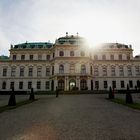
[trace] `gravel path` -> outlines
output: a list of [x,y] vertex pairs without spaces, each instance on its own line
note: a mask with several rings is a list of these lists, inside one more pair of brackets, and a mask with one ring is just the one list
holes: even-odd
[[111,102],[105,99],[106,95],[93,95],[87,94],[89,95],[60,95],[59,98],[55,98],[55,96],[37,96],[41,99],[31,104],[25,105],[16,109],[1,113],[0,116],[0,140],[140,140],[140,111],[134,110],[130,108]]

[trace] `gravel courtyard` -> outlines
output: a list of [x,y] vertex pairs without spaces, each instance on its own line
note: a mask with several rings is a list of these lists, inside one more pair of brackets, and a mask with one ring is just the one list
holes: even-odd
[[132,109],[122,105],[116,104],[105,99],[108,95],[87,94],[89,95],[60,95],[59,98],[54,98],[56,97],[52,95],[43,96],[45,95],[35,96],[40,99],[30,104],[25,105],[15,109],[0,113],[0,140],[140,140],[140,111]]

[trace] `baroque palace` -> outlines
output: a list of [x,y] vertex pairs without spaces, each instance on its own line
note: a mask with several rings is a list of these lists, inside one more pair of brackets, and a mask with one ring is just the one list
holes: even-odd
[[24,43],[15,45],[11,45],[9,59],[1,58],[0,61],[0,91],[9,91],[13,86],[16,91],[29,91],[32,87],[36,91],[55,91],[57,87],[62,90],[68,91],[71,90],[107,90],[110,86],[118,90],[124,90],[129,85],[130,89],[135,89],[140,88],[140,56],[133,57],[133,51],[131,45],[126,45],[118,43],[106,43],[98,46],[94,49],[89,47],[84,38],[77,35],[72,35],[70,36],[67,32],[65,37],[61,37],[56,40],[54,44],[49,42],[42,42]]

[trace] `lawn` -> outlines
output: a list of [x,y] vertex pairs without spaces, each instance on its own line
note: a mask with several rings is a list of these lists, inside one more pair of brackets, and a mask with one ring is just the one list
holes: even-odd
[[134,109],[136,109],[140,110],[140,103],[138,103],[126,104],[125,100],[118,98],[114,98],[116,99],[111,99],[111,101],[116,103],[124,105],[130,107]]
[[14,109],[19,107],[33,102],[37,100],[38,99],[34,100],[26,100],[16,103],[16,105],[14,106],[10,106],[6,105],[4,106],[0,106],[0,113],[1,113],[8,110]]

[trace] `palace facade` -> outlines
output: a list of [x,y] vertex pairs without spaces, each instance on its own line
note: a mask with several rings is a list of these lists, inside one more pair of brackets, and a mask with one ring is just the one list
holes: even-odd
[[140,88],[140,56],[133,57],[133,51],[131,45],[126,45],[118,43],[106,43],[95,47],[97,48],[90,48],[86,42],[85,39],[77,35],[75,36],[66,34],[66,37],[61,37],[56,40],[54,44],[48,42],[28,43],[28,42],[20,44],[15,45],[11,45],[9,59],[0,59],[0,91],[9,91],[13,86],[16,91],[29,91],[32,87],[36,91],[55,91],[57,86],[59,89],[67,91],[72,90],[107,90],[110,86],[118,90],[126,89],[127,83],[131,89]]

